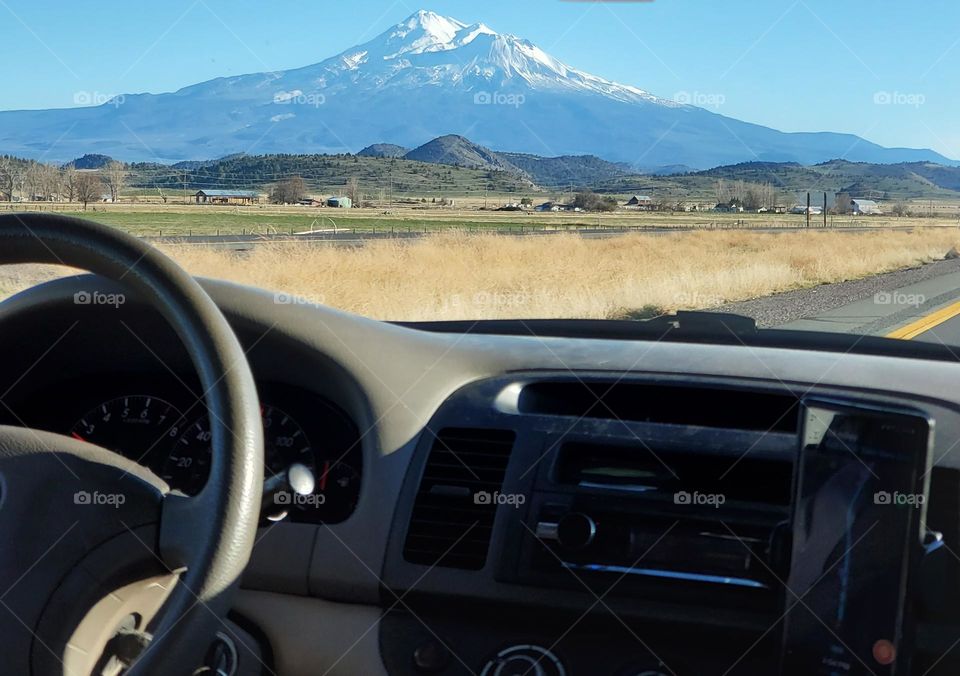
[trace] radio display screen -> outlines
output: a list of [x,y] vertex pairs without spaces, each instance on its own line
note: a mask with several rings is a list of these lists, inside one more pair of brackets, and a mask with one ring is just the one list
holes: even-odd
[[796,476],[790,573],[787,580],[781,674],[785,676],[812,676],[818,674],[906,674],[909,667],[909,648],[904,638],[910,627],[908,593],[912,569],[921,552],[921,525],[925,518],[932,425],[926,418],[913,412],[847,405],[821,400],[806,400],[801,408],[800,448]]

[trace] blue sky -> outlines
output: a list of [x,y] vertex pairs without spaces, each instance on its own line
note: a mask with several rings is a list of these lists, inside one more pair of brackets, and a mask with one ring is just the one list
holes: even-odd
[[218,76],[296,67],[314,63],[371,38],[422,8],[524,37],[571,66],[669,98],[680,97],[726,115],[788,131],[832,131],[853,133],[887,146],[929,147],[960,160],[960,4],[954,0],[871,0],[655,0],[651,2],[572,2],[557,0],[432,0],[350,0],[346,2],[171,0],[158,4],[109,1],[65,3],[61,0],[0,0],[0,62],[4,63],[0,110],[76,106],[78,91],[102,98],[119,93],[168,91]]

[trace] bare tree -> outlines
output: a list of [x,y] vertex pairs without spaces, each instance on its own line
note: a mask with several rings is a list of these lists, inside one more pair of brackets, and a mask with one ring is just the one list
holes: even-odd
[[25,162],[9,156],[4,156],[0,158],[0,192],[6,195],[7,201],[13,201],[14,190],[19,190],[21,199],[23,196],[25,177],[27,167]]
[[31,162],[27,166],[23,174],[22,181],[21,197],[23,197],[23,192],[25,189],[27,201],[32,201],[40,195],[38,195],[40,179],[39,174],[39,164]]
[[836,195],[833,211],[836,214],[848,214],[852,212],[853,205],[852,204],[852,199],[848,193],[843,192]]
[[270,196],[271,202],[278,204],[292,204],[304,198],[306,193],[306,188],[304,180],[300,176],[295,176],[280,181],[274,186]]
[[40,199],[46,201],[52,201],[59,198],[60,188],[60,177],[57,168],[52,165],[39,163],[34,163],[29,168],[27,172],[31,198]]
[[359,206],[360,198],[361,197],[358,178],[352,176],[347,182],[345,188],[345,194],[353,203],[355,205]]
[[898,217],[910,216],[910,211],[909,206],[907,202],[903,200],[898,200],[893,206],[891,211],[894,216]]
[[101,179],[97,174],[90,172],[79,172],[74,185],[75,194],[77,200],[83,203],[84,210],[86,210],[89,202],[95,202],[100,200],[103,194],[104,187]]
[[745,183],[742,205],[747,210],[753,211],[768,207],[774,206],[775,192],[771,184],[767,183],[759,184]]
[[16,172],[14,160],[7,156],[0,156],[0,194],[8,201],[12,201],[15,182],[15,176]]
[[69,202],[73,202],[76,196],[76,182],[78,177],[78,173],[75,167],[71,163],[62,168],[61,173],[62,173],[61,180],[62,188]]
[[716,203],[719,204],[725,204],[729,202],[731,198],[731,194],[730,189],[727,183],[724,179],[720,178],[716,182],[714,187]]
[[108,187],[112,202],[117,202],[119,198],[120,193],[126,184],[127,172],[125,165],[119,161],[111,160],[103,169],[105,180]]

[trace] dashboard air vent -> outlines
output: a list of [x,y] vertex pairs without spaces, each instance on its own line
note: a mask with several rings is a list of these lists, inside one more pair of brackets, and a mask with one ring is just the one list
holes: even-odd
[[715,387],[675,385],[662,383],[610,382],[560,382],[544,381],[524,385],[519,397],[518,405],[519,413],[654,423],[792,433],[797,432],[799,398],[791,394]]
[[488,497],[501,490],[507,465],[515,436],[513,432],[501,430],[448,428],[441,431],[435,437],[416,498],[404,548],[404,559],[414,563],[474,570],[480,570],[485,564],[497,506]]

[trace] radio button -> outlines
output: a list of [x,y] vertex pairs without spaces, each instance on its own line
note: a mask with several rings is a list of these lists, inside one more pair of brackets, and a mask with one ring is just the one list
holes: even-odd
[[589,516],[582,513],[570,513],[561,518],[557,526],[557,542],[566,549],[576,550],[584,549],[594,542],[597,531],[597,523]]
[[537,523],[535,531],[536,537],[542,541],[549,541],[554,542],[558,540],[558,523],[542,521]]

